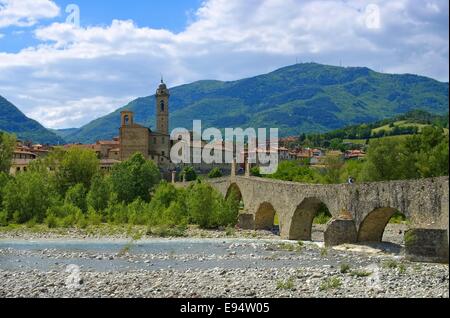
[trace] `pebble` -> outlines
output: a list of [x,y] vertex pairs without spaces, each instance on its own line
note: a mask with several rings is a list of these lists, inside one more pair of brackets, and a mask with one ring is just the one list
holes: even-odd
[[[431,297],[449,298],[449,274],[448,265],[438,264],[417,264],[405,262],[402,256],[382,254],[370,255],[348,251],[330,251],[326,258],[320,255],[320,246],[307,243],[300,254],[279,250],[267,251],[263,244],[257,241],[249,243],[224,241],[220,238],[218,243],[223,245],[223,253],[197,253],[187,250],[182,253],[171,253],[161,252],[149,254],[130,253],[122,255],[105,252],[101,253],[91,251],[73,252],[65,250],[44,249],[40,251],[5,249],[0,249],[1,260],[9,258],[17,263],[17,268],[13,270],[4,268],[0,263],[0,298],[9,297],[48,297],[89,298],[108,297],[113,298],[192,297],[213,298],[217,297],[238,298],[259,297],[263,298],[296,297],[320,298],[327,297],[355,297],[368,298],[385,297],[416,298]],[[66,282],[69,274],[62,265],[69,261],[86,260],[86,270],[80,265],[80,277],[77,281],[79,288],[68,288]],[[397,270],[381,267],[382,262],[389,259],[406,265],[406,272],[400,274]],[[369,265],[377,270],[377,277],[357,277],[351,274],[355,270],[365,270]],[[50,264],[61,264],[60,267],[43,270],[35,262],[36,257],[41,257],[44,262],[51,260]],[[340,266],[343,262],[351,265],[350,273],[340,274]],[[108,265],[106,271],[98,271],[92,267],[92,260],[97,264]],[[330,279],[339,280],[341,286],[331,286]],[[121,265],[121,261],[128,261],[129,266]],[[116,259],[113,267],[108,262]],[[115,270],[117,265],[122,270]],[[210,268],[205,266],[211,264]]]

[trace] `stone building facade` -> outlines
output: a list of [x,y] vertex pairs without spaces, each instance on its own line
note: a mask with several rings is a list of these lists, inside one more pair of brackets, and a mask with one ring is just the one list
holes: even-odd
[[149,160],[153,160],[158,167],[169,169],[171,165],[170,156],[170,150],[172,145],[169,132],[169,101],[170,93],[165,83],[162,80],[156,92],[156,112],[157,124],[156,122],[157,131],[153,131],[149,128],[135,123],[134,118],[134,113],[128,110],[121,111],[121,126],[119,132],[119,138],[120,142],[119,149],[120,160],[123,161],[128,159],[134,154],[138,152],[143,154]]
[[28,169],[30,164],[35,160],[41,157],[45,157],[49,152],[53,148],[51,147],[45,146],[38,144],[25,143],[19,140],[17,142],[15,150],[14,150],[11,162],[10,173],[11,175],[15,175],[22,172],[26,172]]

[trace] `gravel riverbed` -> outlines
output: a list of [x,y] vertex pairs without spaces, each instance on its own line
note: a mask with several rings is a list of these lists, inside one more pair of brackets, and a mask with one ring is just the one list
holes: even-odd
[[[256,238],[241,237],[179,238],[166,239],[144,238],[136,242],[116,237],[97,240],[89,239],[52,237],[27,239],[0,235],[0,298],[31,297],[104,297],[108,298],[137,297],[141,298],[182,297],[194,298],[213,297],[227,298],[238,297],[267,297],[271,298],[288,297],[449,297],[449,265],[438,264],[412,263],[403,259],[400,246],[389,244],[379,244],[373,247],[350,245],[326,250],[321,242],[306,242],[300,243],[283,241],[268,233],[258,233]],[[397,226],[390,226],[385,235],[395,241],[395,236],[402,230]],[[323,228],[315,227],[315,235],[319,236]]]

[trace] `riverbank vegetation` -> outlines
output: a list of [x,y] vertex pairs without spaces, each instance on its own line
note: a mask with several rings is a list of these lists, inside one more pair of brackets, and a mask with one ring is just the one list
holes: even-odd
[[[336,156],[328,155],[318,167],[312,167],[305,161],[284,161],[280,163],[276,173],[265,177],[279,180],[321,184],[334,184],[345,183],[351,177],[358,182],[369,182],[382,181],[415,179],[444,176],[448,176],[449,152],[449,135],[443,128],[428,126],[422,129],[420,133],[402,138],[386,138],[373,140],[369,143],[367,155],[364,160],[351,160],[345,161]],[[252,175],[261,176],[255,166],[252,170]]]
[[1,193],[0,226],[6,226],[10,224],[44,224],[51,228],[63,228],[76,227],[85,228],[89,225],[112,224],[146,225],[153,232],[171,229],[181,229],[190,224],[197,225],[201,228],[209,229],[221,227],[234,226],[237,222],[239,203],[236,196],[231,195],[226,199],[209,185],[198,180],[186,188],[177,188],[173,185],[161,180],[160,172],[153,162],[145,160],[141,154],[136,154],[128,160],[114,166],[111,172],[106,174],[99,170],[98,160],[92,151],[83,149],[71,149],[67,151],[57,150],[46,157],[32,163],[27,172],[21,173],[14,177],[1,173],[0,178]]
[[[137,154],[128,160],[114,166],[111,172],[100,171],[97,156],[90,150],[73,148],[68,151],[58,148],[45,157],[33,162],[27,171],[14,176],[8,175],[14,138],[1,133],[0,147],[0,227],[12,224],[44,224],[50,228],[86,227],[90,225],[112,224],[117,225],[138,225],[147,226],[150,232],[178,231],[189,225],[195,225],[207,229],[232,227],[236,225],[240,206],[238,195],[233,194],[226,198],[206,183],[199,180],[193,169],[188,168],[183,171],[184,179],[188,181],[195,180],[186,188],[178,188],[161,180],[160,172],[154,163]],[[362,161],[344,161],[337,157],[328,156],[319,168],[312,167],[303,161],[282,161],[276,173],[264,177],[297,182],[330,184],[345,183],[350,175],[358,182],[413,179],[444,176],[448,176],[449,148],[449,135],[443,128],[429,126],[422,129],[420,133],[400,139],[389,138],[370,141],[366,159]],[[325,223],[330,217],[325,211],[316,218],[315,223]],[[216,170],[210,173],[211,178],[221,176]],[[252,175],[260,176],[257,167],[252,169]]]

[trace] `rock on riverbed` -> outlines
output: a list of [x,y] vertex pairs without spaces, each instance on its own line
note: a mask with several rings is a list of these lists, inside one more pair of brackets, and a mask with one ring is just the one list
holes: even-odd
[[350,273],[344,274],[335,269],[319,268],[278,268],[260,269],[256,268],[224,270],[219,268],[204,270],[195,270],[175,271],[171,270],[149,271],[142,270],[129,272],[82,272],[75,285],[67,283],[67,273],[59,271],[43,272],[36,271],[18,272],[0,272],[0,297],[144,297],[148,298],[171,297],[245,297],[264,297],[268,298],[285,297],[448,297],[448,271],[445,266],[431,265],[417,265],[417,267],[408,267],[405,273],[399,274],[396,270],[381,269],[374,278],[360,277]]
[[[37,241],[25,248],[12,244],[7,247],[0,244],[0,297],[195,297],[266,297],[270,298],[287,297],[448,297],[449,277],[448,265],[413,263],[405,261],[401,255],[389,254],[381,251],[368,253],[349,249],[324,249],[320,244],[289,242],[274,240],[188,240],[153,241],[130,246],[125,242],[122,247],[109,243],[104,246],[88,242],[70,247],[64,241],[62,245]],[[163,244],[164,250],[157,244]]]

